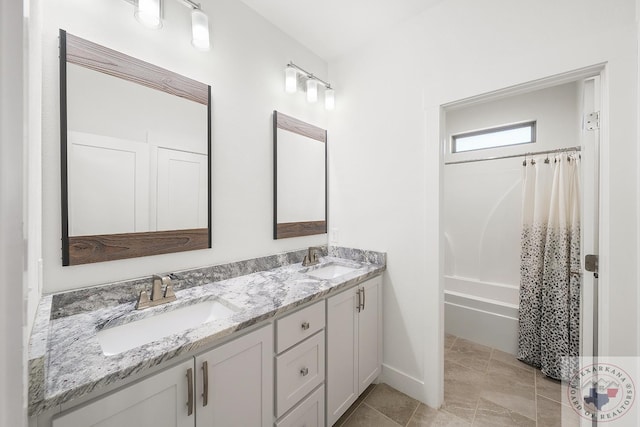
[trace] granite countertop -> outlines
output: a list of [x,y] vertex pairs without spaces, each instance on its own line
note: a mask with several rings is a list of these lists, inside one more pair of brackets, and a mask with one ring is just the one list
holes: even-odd
[[[239,276],[175,290],[177,301],[140,311],[134,309],[135,301],[113,302],[103,307],[92,299],[91,288],[81,292],[83,308],[74,307],[75,300],[61,309],[55,295],[44,296],[40,303],[29,346],[29,415],[36,415],[47,409],[70,401],[163,363],[210,347],[223,338],[306,303],[316,300],[381,274],[386,267],[386,257],[378,252],[376,256],[363,256],[355,250],[333,251],[332,256],[322,257],[319,265],[304,268],[299,262]],[[216,299],[238,310],[231,315],[118,354],[105,356],[98,341],[97,332],[102,329],[209,299]],[[357,269],[331,280],[319,279],[304,274],[329,263],[338,263]]]

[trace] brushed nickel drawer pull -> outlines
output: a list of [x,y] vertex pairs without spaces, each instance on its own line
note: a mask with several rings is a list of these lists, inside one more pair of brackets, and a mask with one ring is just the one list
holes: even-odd
[[193,413],[193,368],[188,368],[186,376],[187,376],[188,390],[188,398],[187,402],[188,416],[192,415]]
[[202,396],[203,398],[203,407],[207,406],[208,402],[208,362],[204,361],[202,365],[203,375],[203,392]]
[[306,368],[302,368],[300,371],[301,376],[305,376],[308,375],[309,369],[305,367]]
[[310,326],[309,322],[304,321],[301,325],[302,330],[307,330],[311,327]]

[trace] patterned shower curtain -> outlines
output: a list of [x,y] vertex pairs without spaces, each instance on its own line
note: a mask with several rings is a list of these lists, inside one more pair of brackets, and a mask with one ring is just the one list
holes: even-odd
[[523,226],[521,240],[521,272],[519,318],[519,339],[518,358],[524,362],[539,368],[544,374],[557,379],[568,379],[572,370],[571,362],[579,355],[580,299],[581,276],[580,255],[580,159],[578,154],[562,153],[554,158],[525,160],[523,184]]

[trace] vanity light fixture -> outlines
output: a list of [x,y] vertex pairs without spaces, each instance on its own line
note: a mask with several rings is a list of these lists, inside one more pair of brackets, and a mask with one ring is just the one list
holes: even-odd
[[329,83],[317,77],[313,74],[301,68],[292,62],[289,62],[285,69],[285,91],[288,93],[295,93],[297,89],[299,76],[305,79],[305,83],[307,100],[310,103],[315,103],[318,99],[318,85],[324,86],[325,104],[325,108],[332,111],[335,107],[335,92]]
[[162,22],[160,14],[161,4],[161,0],[137,0],[135,3],[135,8],[134,15],[137,21],[149,28],[156,29],[162,28]]
[[208,17],[199,7],[193,9],[191,13],[192,17],[192,45],[197,49],[207,51],[210,49],[210,41],[209,32]]
[[[192,37],[191,42],[194,47],[199,50],[206,51],[210,50],[210,37],[208,17],[202,9],[200,4],[190,0],[177,0],[182,4],[191,9],[192,29]],[[162,27],[162,20],[161,16],[162,0],[125,0],[134,4],[135,8],[134,17],[141,23],[149,28],[158,29]]]
[[317,102],[318,96],[317,81],[311,78],[306,81],[306,92],[307,102],[312,103],[313,103]]
[[333,110],[335,107],[335,90],[330,87],[329,87],[325,89],[325,108],[328,110]]
[[297,72],[295,68],[287,66],[285,70],[285,91],[288,93],[295,93],[297,90]]

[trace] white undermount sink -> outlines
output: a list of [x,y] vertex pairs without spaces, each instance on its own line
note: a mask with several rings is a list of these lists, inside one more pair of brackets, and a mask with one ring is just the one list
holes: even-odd
[[193,329],[211,321],[228,317],[235,313],[237,309],[233,309],[217,300],[208,300],[202,302],[151,316],[120,325],[103,329],[97,333],[97,337],[104,354],[108,356],[120,353],[189,329]]
[[357,270],[357,268],[352,267],[334,263],[330,263],[328,264],[313,270],[307,272],[304,274],[320,279],[334,279]]

